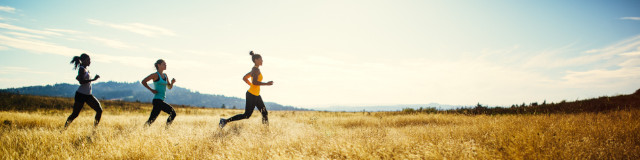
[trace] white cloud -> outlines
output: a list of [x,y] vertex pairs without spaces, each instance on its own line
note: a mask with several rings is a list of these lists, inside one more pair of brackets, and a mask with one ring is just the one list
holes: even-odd
[[[488,101],[482,99],[478,101],[492,103],[501,103],[516,100],[532,101],[531,97],[543,98],[548,101],[559,100],[563,98],[600,96],[604,94],[613,94],[626,93],[629,88],[637,88],[640,80],[640,35],[636,35],[604,47],[582,51],[577,50],[571,45],[555,49],[539,52],[530,52],[516,51],[512,53],[492,56],[462,63],[457,65],[473,65],[470,70],[454,65],[443,64],[445,72],[454,75],[463,74],[458,76],[451,76],[444,74],[447,79],[452,79],[443,84],[456,84],[445,88],[451,88],[457,92],[452,94],[464,94],[465,86],[480,91],[488,89],[494,92],[484,92],[470,91],[476,93],[468,96],[483,97],[485,93],[494,97],[487,97]],[[503,93],[514,93],[518,96],[500,94],[494,90],[501,90],[512,91]],[[478,81],[460,80],[460,79],[486,79],[491,81]],[[518,92],[524,90],[530,93],[522,94]],[[470,82],[478,83],[474,85],[466,85]],[[496,97],[505,97],[497,101]],[[451,71],[447,68],[456,68]]]
[[595,67],[594,64],[601,66],[606,65],[615,65],[624,59],[620,56],[637,54],[632,50],[638,50],[640,45],[640,34],[627,39],[623,40],[612,45],[601,48],[578,52],[582,54],[576,56],[568,57],[564,55],[577,53],[570,47],[561,47],[563,48],[538,53],[531,57],[526,57],[526,59],[523,63],[525,68],[534,68],[557,69],[568,67]]
[[[278,86],[271,88],[265,87],[265,92],[271,92],[270,96],[273,101],[291,103],[302,106],[317,104],[317,99],[326,99],[338,104],[343,104],[347,102],[351,105],[355,104],[416,103],[416,104],[433,102],[455,104],[474,104],[480,102],[493,104],[533,99],[538,100],[545,99],[533,96],[527,96],[530,92],[525,93],[520,91],[536,88],[542,88],[553,82],[548,76],[515,67],[494,63],[488,59],[481,59],[475,58],[451,60],[424,59],[420,58],[412,59],[399,59],[377,60],[367,57],[351,58],[338,56],[334,57],[322,53],[304,57],[286,57],[266,56],[262,58],[266,61],[262,71],[266,80],[274,80]],[[314,92],[302,94],[298,94],[301,87]],[[243,62],[248,62],[249,58],[245,58]],[[249,71],[248,67],[244,70]],[[468,97],[463,99],[459,97]]]
[[67,47],[49,43],[41,41],[33,40],[18,39],[6,36],[0,34],[0,43],[9,47],[30,51],[37,53],[43,53],[60,55],[67,56],[73,56],[79,53],[83,53],[84,51],[77,49]]
[[626,20],[640,20],[640,17],[623,17],[619,19]]
[[19,20],[14,18],[2,17],[0,15],[0,20],[5,21],[17,21]]
[[[307,58],[282,58],[269,56],[265,57],[265,68],[275,66],[262,72],[278,72],[264,74],[270,79],[273,77],[279,87],[264,90],[277,90],[277,94],[271,93],[272,100],[291,103],[294,98],[296,105],[311,105],[303,102],[318,99],[330,99],[334,102],[367,103],[425,103],[433,102],[455,104],[472,104],[479,102],[494,105],[509,105],[504,103],[533,102],[547,100],[548,102],[577,97],[619,93],[623,92],[620,88],[635,88],[640,77],[640,36],[634,36],[609,46],[585,51],[575,49],[575,44],[571,44],[555,49],[540,52],[520,51],[518,46],[496,50],[485,50],[475,56],[452,60],[418,59],[375,60],[364,57],[354,59],[326,56],[331,54],[315,54]],[[287,93],[294,93],[302,87],[318,92],[302,96]],[[306,84],[329,84],[332,86],[316,85],[300,86],[297,80]],[[346,96],[342,93],[358,93],[357,96]],[[577,93],[579,90],[592,90],[588,93]],[[567,54],[583,53],[576,56],[567,56]],[[309,77],[304,73],[313,73]],[[340,93],[336,93],[336,87]],[[305,98],[310,96],[315,98]]]
[[583,53],[596,53],[601,51],[597,49],[590,49],[592,50],[588,50]]
[[193,50],[184,50],[183,52],[197,55],[202,56],[206,56],[207,54],[206,52]]
[[634,51],[632,51],[620,54],[620,55],[625,56],[640,56],[640,46]]
[[624,86],[633,88],[633,82],[640,80],[640,34],[605,47],[579,52],[583,53],[576,56],[566,57],[566,55],[576,53],[571,48],[563,49],[559,49],[538,53],[524,61],[523,69],[535,70],[539,73],[559,72],[559,77],[550,75],[546,76],[552,80],[545,84],[551,88],[556,89],[583,89],[612,88]]
[[[8,47],[28,51],[40,54],[51,54],[65,56],[69,57],[76,56],[81,53],[89,53],[95,61],[107,63],[119,63],[128,66],[132,66],[142,68],[148,68],[152,65],[138,63],[141,62],[153,62],[155,59],[143,57],[125,56],[113,56],[108,54],[104,54],[88,52],[84,50],[65,46],[40,40],[29,39],[24,37],[11,37],[6,35],[7,33],[4,34],[0,34],[0,45]],[[96,37],[89,37],[91,39],[99,41],[109,46],[119,48],[133,48],[133,47],[119,41]],[[185,66],[203,66],[203,64],[198,62],[174,60],[175,64],[181,64]],[[23,34],[17,33],[21,36]],[[7,34],[13,34],[12,32]],[[16,71],[16,68],[12,69]]]
[[99,26],[105,26],[113,28],[127,31],[139,34],[150,37],[165,36],[175,36],[176,34],[172,31],[161,27],[138,23],[116,24],[93,19],[87,19],[88,23],[91,24]]
[[624,52],[635,49],[638,49],[638,46],[640,46],[640,35],[636,35],[636,36],[623,40],[615,44],[604,48],[599,50],[605,53],[605,54],[612,55]]
[[[145,69],[153,69],[153,63],[158,59],[149,57],[127,56],[115,56],[107,54],[101,53],[89,53],[93,61],[99,62],[103,64],[114,63],[118,63],[123,65],[135,67]],[[167,60],[166,58],[168,64],[168,68],[174,71],[179,70],[186,70],[190,68],[197,67],[202,67],[207,65],[198,61],[188,60],[181,60],[175,59]]]
[[101,21],[93,19],[87,19],[87,22],[90,24],[101,26],[106,24],[105,23]]
[[[627,85],[633,82],[637,82],[640,78],[640,67],[637,66],[637,61],[635,61],[634,67],[623,67],[619,69],[612,70],[598,69],[580,72],[569,71],[567,75],[562,78],[567,81],[566,82],[567,87],[580,87],[582,88],[587,87],[591,88],[598,87],[607,87],[607,88],[620,85]],[[629,86],[632,87],[638,87],[636,83],[636,86]]]
[[22,67],[15,67],[7,66],[5,67],[0,67],[0,74],[26,74],[24,73],[33,74],[54,74],[49,72],[36,71],[28,68]]
[[120,41],[108,39],[96,37],[91,37],[91,39],[98,41],[107,46],[120,49],[135,48],[135,47],[130,46],[125,43],[124,43]]
[[621,55],[626,56],[639,56],[640,55],[640,51],[636,51],[632,52],[629,52],[621,54]]
[[152,65],[147,64],[143,64],[139,62],[153,62],[155,61],[151,58],[142,57],[126,56],[114,56],[106,54],[96,53],[90,53],[91,58],[92,56],[92,61],[96,60],[95,61],[103,63],[119,63],[128,66],[132,66],[140,68],[148,68]]
[[[59,55],[67,57],[77,56],[81,53],[87,53],[91,56],[93,61],[98,63],[103,66],[113,65],[122,66],[129,66],[134,68],[153,69],[152,64],[157,59],[152,58],[133,56],[118,56],[107,53],[101,53],[89,52],[81,49],[73,48],[48,42],[29,39],[23,39],[11,37],[0,34],[0,44],[8,47],[40,54],[48,54]],[[198,61],[186,60],[176,60],[172,59],[170,64],[172,71],[182,70],[186,70],[192,67],[201,67],[206,65]],[[35,73],[39,73],[41,72],[27,70],[23,68],[8,68],[0,68],[0,74],[7,74],[23,72]],[[11,81],[11,83],[17,83],[20,81]],[[37,84],[42,82],[33,82]],[[148,63],[140,63],[142,62],[150,62]],[[9,86],[16,86],[13,84]]]
[[164,49],[156,48],[152,48],[149,50],[156,52],[167,54],[173,53],[173,51]]
[[[40,54],[51,54],[65,56],[69,57],[76,56],[81,53],[90,53],[80,49],[72,48],[60,45],[50,43],[42,41],[25,39],[19,39],[7,36],[0,34],[0,43],[9,47],[29,51]],[[154,61],[154,59],[142,57],[124,56],[112,56],[107,54],[93,53],[89,54],[93,57],[95,57],[94,60],[99,62],[112,63],[120,63],[129,66],[133,66],[143,68],[145,68],[149,66],[138,63],[140,62],[150,62]],[[114,45],[120,45],[115,43]]]
[[222,52],[214,52],[206,51],[188,50],[182,50],[181,53],[189,54],[193,54],[195,56],[200,56],[210,58],[225,58],[236,56],[233,54]]
[[58,32],[72,34],[79,34],[83,32],[79,31],[64,29],[52,29],[46,28],[48,29],[44,29],[49,31]]
[[18,31],[22,31],[36,34],[45,35],[57,35],[59,36],[63,34],[61,34],[56,32],[46,31],[30,29],[22,27],[12,25],[4,23],[0,23],[0,28],[4,28],[6,29]]
[[[560,58],[559,55],[565,54],[568,52],[570,52],[568,48],[574,44],[570,44],[557,49],[554,49],[534,52],[533,56],[524,58],[522,65],[525,68],[542,68],[549,69],[563,67],[571,65],[575,65],[583,62],[574,62],[570,60],[564,58]],[[589,52],[594,52],[593,50]],[[518,54],[513,54],[516,55]]]
[[10,13],[15,13],[15,11],[16,9],[12,7],[6,6],[0,6],[0,11],[2,11]]
[[24,33],[14,32],[5,32],[8,34],[15,35],[13,36],[24,38],[32,38],[45,39],[47,38],[42,36],[29,34]]
[[[567,74],[562,79],[566,80],[566,85],[575,86],[591,86],[589,87],[601,86],[605,87],[632,83],[640,80],[640,36],[636,36],[599,50],[600,54],[575,58],[576,59],[588,59],[590,60],[589,64],[593,65],[598,63],[603,64],[602,67],[592,69],[584,71],[567,71]],[[614,62],[618,62],[610,66],[609,64]],[[612,67],[616,69],[605,69]]]
[[619,66],[623,68],[627,68],[640,67],[640,58],[632,58],[634,59],[629,59],[619,64]]

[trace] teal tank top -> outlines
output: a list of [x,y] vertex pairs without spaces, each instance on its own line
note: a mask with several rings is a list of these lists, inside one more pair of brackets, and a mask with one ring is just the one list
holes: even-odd
[[167,81],[163,79],[164,76],[157,72],[158,76],[159,76],[159,80],[153,82],[154,86],[154,88],[157,92],[154,96],[153,100],[154,99],[159,99],[164,101],[164,100],[166,96],[165,96],[167,85]]

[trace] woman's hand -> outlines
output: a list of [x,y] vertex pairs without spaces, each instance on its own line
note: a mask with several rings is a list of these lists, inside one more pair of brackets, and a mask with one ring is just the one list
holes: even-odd
[[157,90],[153,90],[152,88],[151,92],[154,94],[157,94],[159,92]]
[[171,83],[170,83],[166,86],[170,89],[172,89],[175,82],[176,82],[175,78],[172,78]]
[[269,81],[268,83],[267,81],[267,85],[273,85],[274,82],[273,81]]
[[95,75],[94,80],[93,78],[94,81],[100,78],[100,76],[99,75]]

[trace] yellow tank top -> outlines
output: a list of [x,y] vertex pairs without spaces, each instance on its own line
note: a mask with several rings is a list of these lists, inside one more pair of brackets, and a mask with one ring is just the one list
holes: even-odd
[[[254,85],[252,82],[248,91],[248,92],[256,96],[259,96],[260,92],[260,85]],[[262,74],[259,74],[257,79],[258,81],[262,81],[263,77],[262,78]],[[252,79],[251,83],[252,81],[253,83],[253,78],[254,78],[256,77],[251,77]]]

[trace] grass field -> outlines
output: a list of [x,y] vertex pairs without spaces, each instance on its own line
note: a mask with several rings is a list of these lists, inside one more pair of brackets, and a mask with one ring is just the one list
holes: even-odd
[[170,128],[165,129],[166,113],[162,113],[150,128],[143,127],[151,107],[142,105],[139,110],[127,111],[105,108],[100,125],[96,128],[92,127],[94,111],[86,106],[80,115],[68,129],[63,131],[62,127],[71,110],[0,111],[1,128],[0,133],[0,154],[2,159],[209,159],[640,159],[640,110],[635,109],[615,111],[600,114],[594,113],[530,115],[481,115],[404,113],[400,112],[357,113],[302,111],[270,111],[270,126],[260,124],[260,115],[257,111],[250,119],[231,123],[221,130],[217,127],[219,118],[240,114],[242,110],[205,109],[197,108],[177,108],[178,115]]

